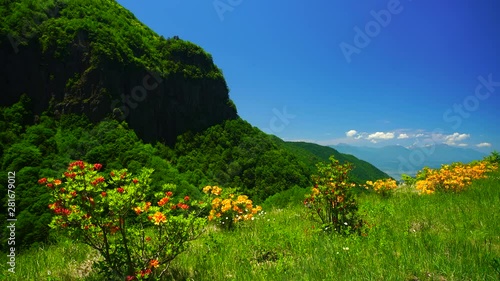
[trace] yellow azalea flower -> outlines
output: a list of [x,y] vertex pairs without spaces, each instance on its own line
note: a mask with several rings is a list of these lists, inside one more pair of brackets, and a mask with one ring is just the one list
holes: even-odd
[[212,188],[211,186],[206,186],[203,188],[203,192],[206,194],[208,194]]

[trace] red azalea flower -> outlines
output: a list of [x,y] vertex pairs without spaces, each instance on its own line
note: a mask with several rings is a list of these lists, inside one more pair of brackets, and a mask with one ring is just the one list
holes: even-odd
[[38,180],[38,183],[40,184],[44,184],[48,181],[47,180],[46,178],[42,178]]
[[114,177],[115,175],[116,174],[112,171],[111,173],[110,171],[110,176]]
[[135,178],[132,180],[134,184],[137,184],[138,183],[138,179]]
[[47,187],[52,188],[53,188],[53,184],[52,183],[48,183],[47,186]]
[[61,188],[60,191],[62,193],[64,193],[66,190],[63,188]]
[[100,170],[102,168],[102,164],[97,163],[95,164],[94,165],[94,169],[96,170]]
[[117,192],[119,193],[123,193],[125,191],[123,187],[119,187],[118,189],[117,187]]
[[126,279],[127,281],[131,281],[136,279],[136,277],[134,276],[127,276]]
[[126,175],[126,172],[125,172],[120,176],[122,180],[123,179],[124,179]]
[[165,193],[167,194],[166,195],[170,197],[174,194],[170,191],[169,191]]
[[162,206],[166,204],[166,202],[167,204],[170,198],[169,197],[165,197],[163,198],[158,202],[158,206]]
[[106,197],[107,195],[108,194],[104,191],[101,192],[102,197]]
[[185,196],[184,199],[184,201],[189,201],[190,197],[189,196]]
[[71,162],[68,168],[68,170],[72,170],[76,167],[80,169],[81,170],[83,170],[85,167],[85,165],[83,161],[80,160],[76,161],[72,163]]
[[76,173],[72,172],[71,173],[67,172],[64,172],[65,177],[74,179],[76,177]]
[[73,197],[76,197],[77,193],[76,191],[72,191],[71,193],[70,191],[70,195]]

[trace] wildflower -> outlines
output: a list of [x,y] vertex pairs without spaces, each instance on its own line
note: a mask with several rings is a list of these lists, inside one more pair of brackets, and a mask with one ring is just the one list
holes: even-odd
[[102,168],[102,164],[97,163],[95,164],[94,165],[94,169],[96,170],[100,170]]
[[159,212],[157,212],[152,216],[152,220],[153,220],[155,225],[159,225],[159,224],[164,222],[166,221],[166,217],[163,213]]
[[102,197],[106,197],[107,195],[108,194],[104,191],[102,191],[101,194]]
[[202,191],[206,194],[208,194],[208,193],[211,189],[213,187],[209,186],[205,186]]
[[163,198],[159,201],[158,202],[158,206],[162,206],[166,204],[166,202],[167,204],[170,198],[169,197],[165,197]]
[[134,212],[138,215],[140,215],[143,211],[139,206],[134,208],[133,207]]
[[150,263],[150,267],[154,267],[155,268],[159,267],[159,261],[155,259],[153,260],[151,260]]
[[184,201],[189,201],[190,197],[189,196],[185,196],[184,199]]
[[222,190],[220,187],[216,186],[215,185],[212,189],[212,194],[219,196],[221,194]]
[[167,194],[166,195],[170,197],[174,194],[170,191],[169,191],[165,193]]
[[125,191],[123,187],[119,187],[118,189],[117,187],[117,192],[121,194]]
[[55,179],[53,183],[55,184],[53,185],[60,185],[62,183],[61,180],[57,179],[56,180]]
[[138,183],[138,179],[135,178],[132,180],[134,184],[137,184]]
[[42,178],[38,180],[38,183],[40,184],[44,184],[48,181],[47,180],[46,178]]

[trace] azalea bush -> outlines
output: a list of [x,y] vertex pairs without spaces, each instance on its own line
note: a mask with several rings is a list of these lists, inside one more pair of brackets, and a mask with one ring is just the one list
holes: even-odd
[[157,202],[149,202],[144,199],[150,190],[152,169],[144,168],[136,177],[124,170],[112,171],[106,175],[101,172],[102,164],[89,164],[82,161],[77,161],[70,164],[62,179],[42,178],[38,182],[50,189],[54,201],[48,206],[54,213],[51,227],[62,231],[71,238],[84,243],[99,251],[102,257],[98,264],[99,269],[110,279],[131,280],[147,280],[161,277],[168,269],[170,262],[186,249],[188,241],[195,239],[200,235],[206,223],[206,219],[199,217],[200,204],[191,200],[188,195],[180,199],[174,196],[175,185],[163,185],[164,192],[156,194]]
[[233,229],[236,223],[243,221],[253,220],[255,215],[259,213],[263,208],[260,206],[253,206],[253,202],[245,195],[235,195],[230,190],[223,192],[222,188],[215,186],[207,186],[203,188],[203,192],[208,195],[209,199],[211,202],[211,209],[208,217],[208,221],[212,221],[222,228],[227,229]]
[[456,163],[449,165],[444,165],[439,169],[435,169],[425,168],[417,173],[416,179],[417,177],[416,187],[420,192],[420,194],[431,194],[437,191],[448,191],[457,192],[462,191],[468,187],[475,179],[485,178],[487,173],[497,168],[497,164],[486,161],[481,161],[468,164]]
[[331,155],[329,163],[321,163],[317,164],[318,174],[313,176],[314,186],[311,193],[307,195],[304,204],[310,211],[313,218],[319,219],[322,224],[322,230],[330,232],[334,232],[342,234],[360,233],[362,225],[362,220],[358,218],[357,213],[358,208],[357,203],[351,190],[356,185],[349,179],[352,166],[350,163],[341,164]]
[[391,194],[393,190],[394,190],[398,187],[397,182],[393,179],[390,178],[386,179],[380,179],[374,182],[372,181],[367,181],[366,184],[366,188],[368,189],[372,188],[375,192],[384,196],[387,196]]

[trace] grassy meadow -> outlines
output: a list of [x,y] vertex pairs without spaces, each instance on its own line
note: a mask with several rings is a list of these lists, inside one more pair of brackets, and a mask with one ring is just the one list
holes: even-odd
[[[165,280],[400,280],[500,280],[500,173],[497,169],[488,178],[476,181],[466,190],[460,193],[439,193],[428,195],[419,195],[414,188],[400,186],[392,196],[384,197],[374,193],[361,193],[358,197],[359,211],[369,227],[363,236],[350,236],[330,235],[316,231],[318,224],[311,220],[301,202],[297,200],[285,207],[275,208],[272,203],[264,204],[264,211],[255,220],[242,223],[233,231],[222,231],[211,225],[199,239],[192,242],[191,247],[172,262],[170,272]],[[2,277],[11,280],[103,280],[91,268],[92,262],[100,257],[84,245],[67,241],[62,241],[55,245],[33,248],[17,256],[15,276],[6,272],[6,256],[1,257]]]

